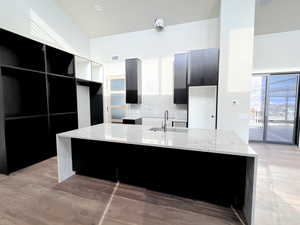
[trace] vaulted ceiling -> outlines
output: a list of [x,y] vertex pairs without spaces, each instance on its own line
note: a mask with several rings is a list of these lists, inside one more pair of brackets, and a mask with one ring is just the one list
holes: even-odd
[[[220,0],[56,0],[59,6],[70,16],[73,21],[81,27],[82,31],[92,38],[96,37],[143,30],[152,28],[154,19],[159,17],[164,18],[166,25],[171,25],[218,17],[219,16]],[[255,30],[256,34],[262,34],[300,29],[300,0],[257,0],[256,9],[256,19]]]
[[217,17],[219,13],[219,0],[56,0],[61,8],[73,19],[89,37],[94,37],[143,30],[152,28],[155,18],[160,17],[164,18],[167,25],[182,23]]

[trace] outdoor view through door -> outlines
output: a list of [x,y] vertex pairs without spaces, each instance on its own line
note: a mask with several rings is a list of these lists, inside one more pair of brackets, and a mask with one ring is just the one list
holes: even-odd
[[259,141],[279,143],[296,144],[296,126],[298,94],[298,86],[299,74],[264,74],[262,75],[254,75],[252,78],[252,87],[250,103],[250,141]]

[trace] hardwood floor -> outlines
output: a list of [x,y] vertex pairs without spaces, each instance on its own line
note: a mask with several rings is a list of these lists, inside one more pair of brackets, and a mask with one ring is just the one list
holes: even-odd
[[62,184],[57,184],[57,178],[56,157],[20,171],[11,175],[0,181],[0,225],[60,225],[64,224],[77,225],[88,225],[97,224],[100,219],[101,215],[104,210],[112,192],[114,185],[113,183],[103,181],[99,182],[98,180],[90,178],[75,176]]
[[256,225],[300,225],[300,151],[296,146],[282,145],[260,144],[251,144],[251,147],[259,154],[258,173],[256,208]]
[[116,194],[114,196],[108,211],[102,225],[120,224],[163,225],[179,225],[183,224],[196,225],[203,224],[210,225],[241,224],[233,213],[231,209],[226,208],[203,202],[186,199],[147,190],[140,188],[127,185],[121,184],[117,190]]
[[[9,176],[0,175],[0,225],[134,225],[180,225],[184,224],[191,225],[201,224],[210,225],[235,225],[240,223],[230,209],[207,203],[177,197],[123,184],[120,184],[117,188],[115,183],[82,176],[73,176],[64,183],[58,184],[57,179],[57,167],[56,157],[17,172]],[[256,225],[299,225],[300,217],[300,152],[295,146],[276,145],[250,144],[259,155],[256,212]]]
[[[151,191],[145,189],[122,184],[115,188],[116,184],[111,182],[101,180],[77,175],[60,184],[57,181],[57,165],[56,158],[51,159],[22,170],[8,176],[0,176],[0,225],[92,225],[165,225],[170,224],[174,225],[185,224],[194,225],[198,224],[217,225],[223,225],[227,224],[236,225],[240,225],[239,221],[230,209],[203,202],[186,199]],[[115,190],[114,195],[112,195],[114,188]]]

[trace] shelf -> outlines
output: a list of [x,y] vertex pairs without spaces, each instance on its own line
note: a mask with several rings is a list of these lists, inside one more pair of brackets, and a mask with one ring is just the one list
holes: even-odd
[[0,43],[0,47],[1,51],[0,52],[1,64],[3,64],[17,67],[29,69],[39,71],[45,71],[44,52],[44,45],[40,43],[5,30],[0,29],[0,37],[1,35]]
[[7,68],[23,71],[37,73],[44,75],[46,74],[46,72],[29,69],[18,67],[17,66],[5,65],[4,64],[0,66],[2,68]]
[[[68,129],[72,130],[73,129],[77,129],[77,114],[76,112],[72,112],[70,113],[51,114],[50,113],[50,117],[51,129],[56,131],[59,132],[63,132],[68,130]],[[59,123],[54,123],[53,125],[53,122],[57,122]]]
[[75,112],[77,111],[76,88],[75,81],[72,79],[62,79],[59,77],[54,76],[50,76],[49,78],[48,76],[49,90],[49,97],[50,113],[60,113],[71,112]]
[[6,121],[13,120],[29,119],[38,118],[44,117],[48,117],[48,114],[43,114],[39,115],[31,115],[23,116],[7,117],[5,119]]
[[92,81],[102,83],[104,82],[104,70],[103,65],[95,63],[96,62],[92,62],[91,67],[91,72],[92,70],[91,75]]
[[39,115],[47,113],[47,108],[46,81],[45,76],[42,76],[38,73],[33,72],[25,71],[2,67],[1,71],[2,75],[3,85],[4,101],[5,117],[15,117],[33,115]]
[[55,48],[48,46],[46,46],[46,56],[47,68],[47,72],[52,74],[56,74],[73,77],[75,76],[75,74],[74,55],[71,54]]
[[[0,29],[0,92],[1,96],[0,101],[0,107],[2,120],[0,120],[0,172],[8,174],[25,167],[29,166],[56,155],[56,134],[62,132],[78,128],[75,70],[74,59],[74,55],[29,39],[7,31]],[[88,88],[98,94],[97,90],[102,88],[101,85],[90,85]]]
[[78,78],[76,78],[76,80],[77,84],[82,85],[89,86],[93,85],[100,86],[103,84],[98,82],[82,79]]
[[9,172],[13,172],[19,169],[29,166],[45,159],[46,159],[49,154],[48,148],[49,144],[48,139],[48,117],[40,117],[38,118],[30,118],[23,120],[12,120],[6,121],[5,126],[6,139],[6,144],[8,163]]
[[64,132],[76,129],[78,128],[77,115],[77,113],[72,113],[70,114],[62,114],[58,115],[58,114],[50,116],[51,134],[55,136],[58,133]]
[[50,116],[50,124],[51,130],[50,135],[51,149],[53,153],[51,154],[55,155],[56,153],[56,134],[73,130],[78,128],[78,121],[77,114],[71,114],[67,115],[60,115]]
[[75,70],[76,78],[82,79],[85,80],[92,80],[91,73],[91,61],[87,59],[77,56],[75,56]]
[[51,113],[50,116],[58,116],[69,115],[73,115],[78,113],[76,112],[66,112],[62,113]]
[[47,75],[49,76],[53,76],[63,78],[70,79],[74,79],[74,77],[67,76],[53,73],[49,73],[48,71]]

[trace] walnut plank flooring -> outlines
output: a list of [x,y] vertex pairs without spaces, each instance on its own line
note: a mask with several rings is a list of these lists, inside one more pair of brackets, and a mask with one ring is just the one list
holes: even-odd
[[135,225],[135,224],[152,225],[179,225],[183,224],[194,225],[198,224],[215,225],[222,225],[226,224],[237,225],[241,224],[231,210],[208,203],[181,198],[174,196],[146,190],[146,189],[129,186],[121,184],[118,189],[113,199],[108,212],[102,225],[120,224]]
[[56,158],[54,158],[24,169],[4,178],[0,182],[0,225],[60,225],[64,224],[75,225],[97,225],[108,201],[115,184],[97,179],[75,176],[61,184],[58,184],[57,177],[57,167]]
[[[142,188],[120,184],[108,208],[102,224],[99,223],[115,186],[115,183],[77,175],[60,184],[57,180],[57,166],[56,157],[14,173],[9,176],[0,175],[0,225],[170,225],[189,225],[200,224],[211,225],[240,224],[230,209],[203,202],[195,201],[174,196],[150,191]],[[300,217],[300,150],[294,146],[262,144],[250,144],[259,155],[255,225],[299,225]]]
[[58,185],[57,174],[57,162],[55,157],[28,168],[19,171],[8,176],[0,176],[0,225],[98,225],[102,217],[110,199],[112,197],[111,203],[101,225],[165,225],[169,224],[176,225],[182,224],[195,225],[193,224],[222,225],[228,224],[235,225],[241,225],[230,209],[203,202],[195,201],[165,194],[150,191],[142,188],[120,184],[113,197],[112,194],[116,184],[111,182],[82,176],[74,176],[62,183]]

